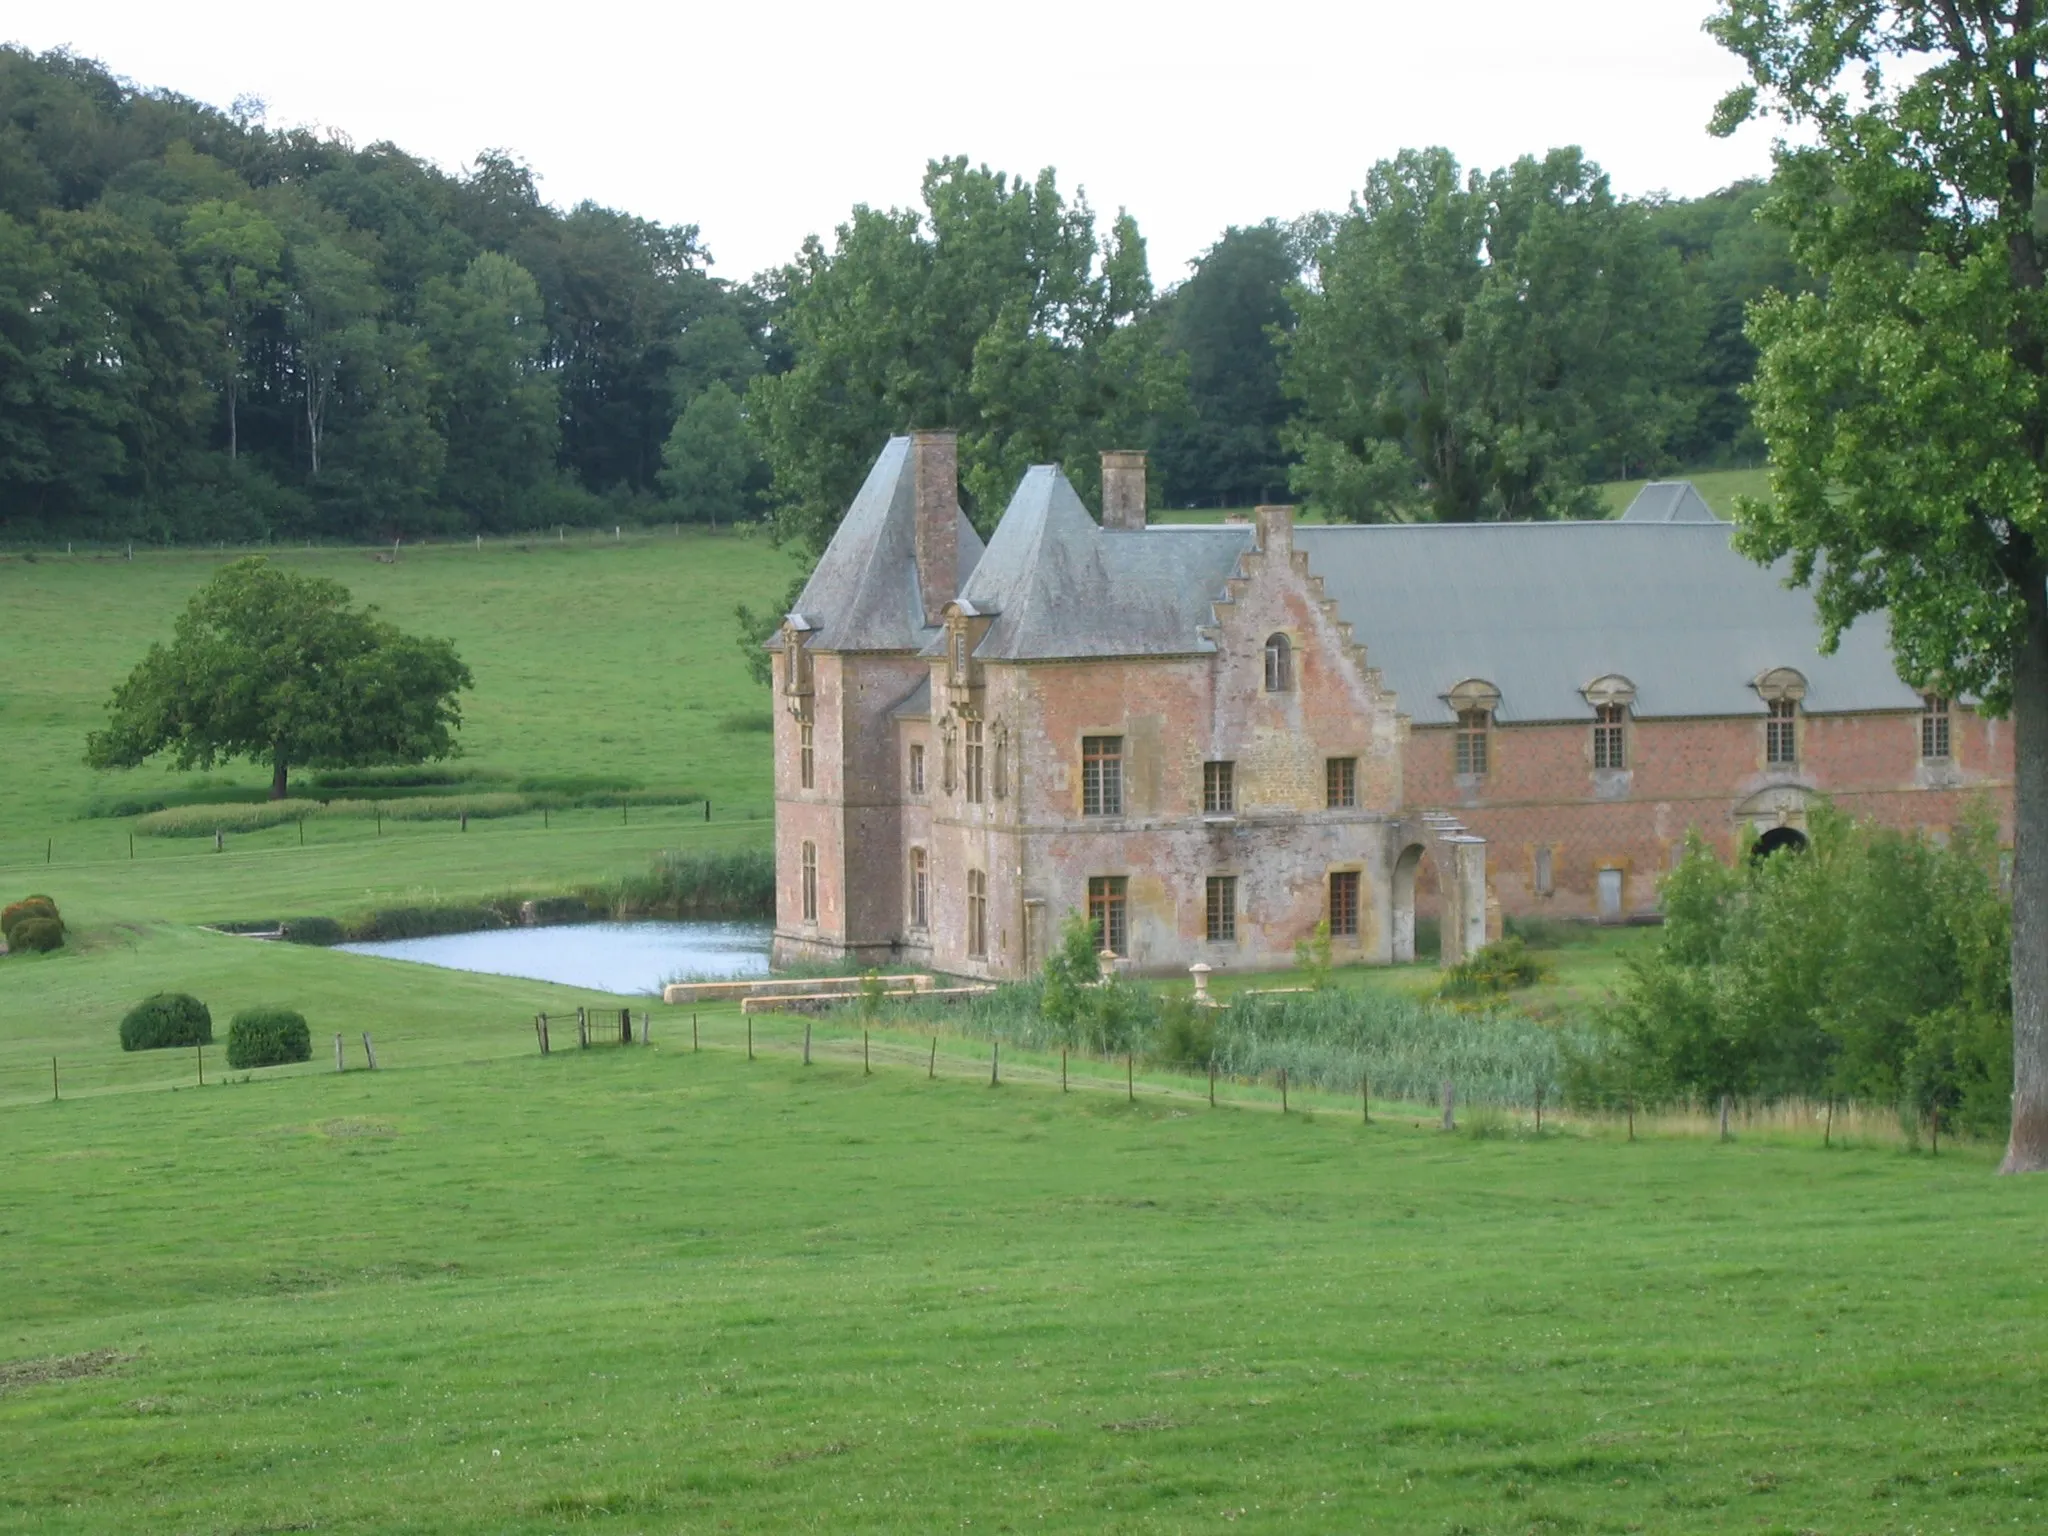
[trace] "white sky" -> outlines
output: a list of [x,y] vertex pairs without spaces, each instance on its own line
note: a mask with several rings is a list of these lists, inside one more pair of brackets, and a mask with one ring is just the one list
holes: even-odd
[[1409,145],[1446,144],[1468,165],[1490,166],[1558,144],[1579,143],[1625,193],[1695,195],[1768,168],[1768,135],[1754,127],[1726,143],[1703,132],[1713,104],[1740,71],[1699,29],[1713,0],[1281,0],[1227,7],[1210,0],[1040,0],[1027,6],[875,0],[866,5],[789,0],[773,6],[505,0],[492,6],[362,0],[340,7],[264,6],[249,12],[132,0],[0,0],[0,38],[40,50],[65,45],[127,77],[225,107],[245,92],[265,99],[270,125],[338,128],[360,145],[385,138],[455,171],[483,147],[504,148],[533,165],[547,200],[562,206],[587,198],[668,223],[697,222],[722,274],[736,279],[789,258],[807,232],[829,233],[855,203],[909,204],[927,158],[958,153],[1015,173],[1055,165],[1063,190],[1084,186],[1099,214],[1128,206],[1148,238],[1155,279],[1171,283],[1225,226],[1343,205],[1371,163]]

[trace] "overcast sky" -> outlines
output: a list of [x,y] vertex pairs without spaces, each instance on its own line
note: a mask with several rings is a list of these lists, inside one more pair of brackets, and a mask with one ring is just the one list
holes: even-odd
[[1155,278],[1173,282],[1225,226],[1343,205],[1372,162],[1408,145],[1445,144],[1470,166],[1575,142],[1607,169],[1620,192],[1695,195],[1768,169],[1768,136],[1754,127],[1723,143],[1703,131],[1714,101],[1740,78],[1734,62],[1699,31],[1712,0],[1279,0],[1232,5],[1134,0],[1042,0],[1014,7],[924,0],[638,5],[612,0],[455,6],[431,0],[227,9],[124,0],[0,1],[0,37],[40,50],[65,45],[131,79],[225,107],[244,94],[264,99],[270,125],[338,129],[360,146],[384,138],[457,171],[481,148],[503,148],[532,164],[551,203],[593,200],[669,223],[698,223],[723,275],[738,278],[787,259],[808,232],[828,233],[853,205],[911,203],[926,159],[956,153],[1017,173],[1055,165],[1063,188],[1084,187],[1099,213],[1127,206],[1148,238]]

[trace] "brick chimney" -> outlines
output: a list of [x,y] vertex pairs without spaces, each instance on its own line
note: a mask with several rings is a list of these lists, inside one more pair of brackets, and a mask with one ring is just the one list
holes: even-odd
[[1110,450],[1101,453],[1102,488],[1102,511],[1101,524],[1105,529],[1142,530],[1146,527],[1147,475],[1147,456],[1144,450]]
[[944,606],[958,596],[958,481],[956,432],[945,430],[912,433],[912,456],[915,502],[915,560],[925,624],[935,626],[942,622]]

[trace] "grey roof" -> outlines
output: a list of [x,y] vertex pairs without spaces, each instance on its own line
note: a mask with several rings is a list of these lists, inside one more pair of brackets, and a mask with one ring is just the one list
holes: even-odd
[[928,672],[909,693],[890,710],[891,717],[901,719],[929,719],[931,714],[931,684]]
[[1635,713],[1665,717],[1759,715],[1765,707],[1750,683],[1774,667],[1793,667],[1807,678],[1806,710],[1823,713],[1918,708],[1919,698],[1896,675],[1883,618],[1865,618],[1844,635],[1837,654],[1823,658],[1810,593],[1784,587],[1785,567],[1761,568],[1732,550],[1729,524],[1617,522],[1299,526],[1293,537],[1386,681],[1396,691],[1398,707],[1418,724],[1450,723],[1454,716],[1442,696],[1460,681],[1482,679],[1500,690],[1499,719],[1510,721],[1586,719],[1591,711],[1579,690],[1603,676],[1619,674],[1636,685]]
[[1721,521],[1689,481],[1647,482],[1622,515],[1622,521],[1665,523],[1716,523]]
[[[915,560],[915,489],[909,436],[891,438],[846,513],[794,607],[819,635],[811,644],[820,651],[915,651],[939,631],[924,624]],[[964,585],[983,553],[982,541],[964,515],[957,513],[959,582]]]
[[1255,537],[1250,525],[1106,530],[1094,522],[1058,466],[1035,466],[1027,472],[961,595],[981,613],[995,615],[975,654],[983,660],[1030,660],[1197,653],[1215,648],[1201,632],[1215,621],[1212,605]]

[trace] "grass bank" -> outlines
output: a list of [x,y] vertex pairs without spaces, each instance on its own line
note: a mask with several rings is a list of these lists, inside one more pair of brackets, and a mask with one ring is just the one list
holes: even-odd
[[[0,1284],[13,1300],[0,1368],[0,1530],[54,1533],[186,1528],[543,1533],[567,1528],[892,1531],[989,1525],[1072,1531],[1986,1529],[2033,1525],[2048,1487],[2037,1417],[2048,1317],[2034,1302],[2042,1208],[2036,1185],[1988,1178],[1989,1161],[1745,1142],[1471,1139],[1417,1128],[980,1084],[890,1062],[870,1077],[842,1053],[804,1069],[785,1049],[749,1063],[720,1014],[717,1048],[691,1054],[669,1012],[652,1048],[435,1064],[398,1050],[380,1073],[291,1070],[201,1091],[107,1096],[0,1113],[10,1188]],[[352,958],[300,950],[309,974]]]

